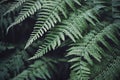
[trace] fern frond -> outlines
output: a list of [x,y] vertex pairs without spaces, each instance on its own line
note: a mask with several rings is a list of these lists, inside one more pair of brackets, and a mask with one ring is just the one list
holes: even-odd
[[45,2],[45,4],[43,4],[42,8],[38,14],[38,18],[33,31],[31,34],[29,39],[25,47],[25,49],[31,44],[33,44],[31,43],[40,37],[46,32],[52,28],[53,27],[54,27],[57,22],[61,22],[61,16],[59,15],[60,13],[64,15],[65,18],[67,18],[67,11],[66,4],[68,4],[71,8],[75,10],[74,3],[74,2],[78,4],[79,4],[81,3],[77,0],[57,0],[53,1],[50,2],[49,0],[49,3]]
[[[101,61],[100,58],[101,60],[101,56],[104,52],[104,48],[103,50],[102,47],[101,48],[99,44],[98,46],[98,42],[101,42],[109,51],[110,46],[108,42],[105,40],[104,36],[106,36],[110,39],[115,43],[118,44],[119,42],[115,35],[114,36],[114,32],[118,31],[118,29],[119,25],[115,25],[118,23],[113,23],[115,24],[111,24],[104,28],[100,30],[100,29],[98,30],[99,32],[94,31],[94,30],[83,38],[83,40],[81,41],[78,40],[78,42],[74,43],[70,46],[73,46],[69,49],[67,50],[69,51],[67,55],[68,56],[75,56],[68,61],[71,62],[75,62],[70,66],[74,66],[73,70],[76,72],[77,69],[77,72],[81,72],[82,71],[81,69],[81,65],[78,64],[81,62],[81,58],[83,62],[85,59],[88,63],[92,65],[93,63],[93,59],[91,59],[94,58],[98,61]],[[81,74],[83,73],[79,74],[78,75],[78,76],[85,75],[85,74]],[[82,77],[81,77],[77,80],[81,80]],[[88,71],[86,71],[86,73],[90,72]],[[86,69],[85,66],[84,68]],[[90,57],[92,56],[92,58]],[[76,62],[77,61],[79,62]],[[84,69],[83,70],[84,72]],[[89,74],[86,74],[87,75]],[[87,77],[88,79],[88,76]]]
[[22,3],[24,3],[29,0],[18,0],[20,1],[16,0],[11,6],[8,11],[7,11],[3,14],[5,15],[13,11],[18,8],[22,5],[24,4]]
[[[26,51],[19,52],[21,51],[18,50],[14,52],[17,54],[15,54],[9,58],[5,60],[2,62],[1,61],[0,68],[0,78],[1,80],[5,80],[9,78],[11,76],[16,76],[19,72],[20,74],[20,70],[23,69],[23,68],[25,64],[24,62],[27,58],[28,60],[28,53],[27,55]],[[12,72],[12,74],[8,73],[11,72]]]
[[120,19],[120,10],[119,9],[120,5],[120,1],[118,0],[112,0],[112,17],[115,19]]
[[105,40],[104,36],[106,36],[110,39],[115,43],[118,44],[119,42],[119,41],[114,34],[114,32],[116,32],[118,28],[119,25],[116,25],[117,23],[113,24],[111,24],[101,30],[100,31],[100,32],[93,31],[84,37],[82,42],[78,41],[78,42],[73,44],[73,47],[72,47],[68,50],[69,52],[67,56],[74,55],[84,57],[91,65],[92,63],[92,59],[90,59],[90,55],[96,59],[96,60],[100,61],[101,57],[100,55],[103,54],[104,50],[97,44],[97,42],[101,42],[108,50],[110,50],[109,47],[110,49],[110,44]]
[[0,17],[4,16],[3,15],[11,5],[11,3],[7,3],[9,4],[4,4],[0,5]]
[[10,28],[17,24],[21,22],[27,18],[32,15],[36,12],[37,12],[37,10],[41,9],[41,5],[42,5],[40,0],[35,1],[31,0],[32,1],[27,1],[24,5],[21,11],[18,16],[12,24],[7,28],[7,32],[8,32]]
[[[9,54],[13,53],[15,54],[9,56],[8,58],[3,61],[3,60],[4,59],[1,54],[0,57],[1,57],[3,58],[0,58],[0,64],[1,62],[0,67],[0,80],[5,80],[11,77],[12,78],[18,75],[22,70],[26,68],[26,65],[29,65],[25,63],[27,63],[27,60],[30,56],[29,55],[35,52],[38,47],[41,43],[41,41],[37,41],[37,42],[32,44],[29,48],[26,49],[26,51],[24,50],[21,51],[21,47],[23,50],[23,47],[25,46],[21,45],[22,47],[19,46],[18,48],[16,44],[15,50],[16,48],[16,50],[11,52],[11,53],[9,51]],[[12,46],[8,46],[11,44],[6,44],[0,43],[3,45],[5,45],[9,47],[6,49],[12,49]]]
[[[4,19],[3,15],[11,5],[11,3],[7,3],[5,4],[1,4],[0,7],[0,40],[4,38],[5,36],[5,32],[7,27],[8,27],[12,20],[10,19],[13,19],[8,16],[5,18]],[[13,16],[13,18],[14,18],[14,17]]]
[[88,80],[89,79],[90,71],[89,66],[88,68],[88,63],[87,63],[84,61],[79,57],[76,57],[68,61],[69,62],[74,64],[69,68],[71,69],[70,80]]
[[[112,64],[116,58],[118,56],[119,56],[120,51],[118,47],[112,47],[112,50],[110,51],[106,51],[106,54],[103,55],[102,58],[101,62],[99,63],[95,61],[95,64],[92,66],[91,66],[90,70],[91,68],[91,73],[90,80],[92,80],[96,77],[102,73],[106,70],[109,65],[110,68],[110,64]],[[114,78],[116,77],[114,77],[112,78],[112,76],[111,77],[112,80],[116,80],[117,79],[113,79]],[[105,75],[104,73],[103,75]],[[116,72],[116,74],[117,74],[117,73]],[[102,79],[103,79],[103,78],[102,77]],[[107,79],[107,78],[106,77],[106,79]]]
[[87,21],[91,23],[92,24],[94,24],[94,21],[91,19],[97,20],[95,16],[94,9],[92,8],[93,9],[89,9],[84,12],[85,11],[79,11],[78,9],[78,12],[72,14],[70,18],[69,19],[62,22],[62,25],[59,25],[54,28],[53,29],[47,36],[44,41],[44,45],[43,43],[39,48],[41,48],[36,52],[35,56],[31,57],[33,58],[29,58],[31,59],[29,60],[34,59],[38,58],[42,56],[49,51],[56,49],[57,46],[58,48],[61,44],[61,40],[64,41],[65,41],[65,36],[67,36],[74,42],[76,42],[76,39],[78,39],[82,38],[82,33],[87,27]]
[[113,76],[117,76],[116,73],[119,73],[120,69],[119,65],[120,67],[120,57],[119,56],[115,59],[114,60],[111,64],[110,62],[110,64],[106,69],[93,79],[94,80],[113,80]]
[[53,59],[45,57],[44,57],[42,58],[41,59],[34,62],[34,64],[30,65],[28,69],[25,70],[20,74],[11,80],[27,80],[29,79],[34,80],[38,80],[36,78],[47,80],[49,80],[52,76],[55,71],[55,67],[54,64],[58,62]]

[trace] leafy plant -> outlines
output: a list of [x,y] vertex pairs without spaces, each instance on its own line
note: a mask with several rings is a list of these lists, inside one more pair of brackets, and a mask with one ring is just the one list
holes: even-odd
[[[120,10],[119,12],[120,4],[120,0],[114,0],[111,1],[107,0],[14,0],[10,1],[4,0],[0,2],[1,9],[0,10],[0,41],[1,39],[0,46],[0,54],[1,59],[0,70],[0,79],[3,80],[117,80],[119,76],[119,68],[120,70],[119,63],[120,59],[119,50],[120,40],[119,42],[120,36],[120,25],[119,21],[120,17]],[[19,40],[17,39],[19,36]]]

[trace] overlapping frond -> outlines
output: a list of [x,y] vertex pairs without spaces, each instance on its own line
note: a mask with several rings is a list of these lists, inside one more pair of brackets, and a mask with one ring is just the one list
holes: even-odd
[[83,61],[81,57],[78,57],[74,58],[68,61],[69,62],[74,64],[69,68],[71,69],[70,80],[88,80],[89,79],[90,71],[89,67],[87,62]]
[[66,4],[70,6],[74,11],[75,9],[74,3],[76,3],[80,5],[80,2],[77,0],[54,0],[52,1],[52,0],[48,2],[50,3],[45,2],[42,7],[40,11],[38,12],[38,16],[37,21],[34,28],[33,32],[32,32],[28,41],[25,47],[26,48],[31,44],[33,44],[31,43],[40,37],[46,32],[52,28],[53,27],[54,27],[57,22],[61,22],[61,18],[60,14],[63,14],[64,17],[67,18],[67,11]]
[[[7,3],[5,4],[1,4],[0,7],[0,40],[4,38],[5,37],[4,33],[5,34],[6,29],[12,21],[11,19],[13,19],[8,16],[5,18],[4,19],[3,15],[11,5],[11,3]],[[14,17],[13,16],[13,18],[14,18]]]
[[32,15],[36,12],[37,12],[37,10],[41,9],[41,7],[42,5],[40,0],[34,1],[35,0],[29,0],[31,1],[27,1],[25,4],[24,2],[24,5],[18,16],[12,24],[7,28],[7,33],[9,29],[15,25],[21,22],[27,18]]
[[44,79],[45,80],[49,80],[52,76],[54,73],[55,71],[56,73],[55,69],[56,70],[54,65],[58,62],[56,61],[55,60],[51,58],[44,57],[42,58],[41,59],[34,62],[34,64],[30,65],[28,69],[25,70],[20,74],[11,80],[28,80],[29,79],[34,80],[38,80],[36,78]]
[[118,0],[112,0],[112,14],[113,18],[118,19],[120,19],[120,10],[119,9],[120,5],[120,1]]
[[16,0],[11,6],[8,11],[7,11],[3,14],[5,15],[11,12],[20,7],[21,7],[22,4],[23,6],[23,2],[24,3],[29,0]]
[[[104,52],[104,49],[98,45],[98,42],[101,42],[109,51],[111,47],[110,45],[111,44],[107,42],[104,37],[105,36],[112,40],[114,43],[119,44],[119,41],[114,34],[115,32],[119,32],[118,31],[119,24],[115,23],[113,24],[111,24],[106,27],[104,27],[104,28],[100,30],[99,28],[98,31],[99,32],[93,31],[89,33],[89,34],[84,37],[82,41],[78,41],[78,42],[72,44],[71,46],[73,46],[67,51],[69,51],[67,55],[68,56],[75,56],[69,60],[74,63],[71,65],[75,67],[71,70],[75,71],[77,70],[78,72],[82,71],[81,69],[81,65],[80,65],[77,63],[82,61],[81,60],[81,58],[83,62],[85,59],[88,63],[92,65],[93,63],[93,58],[97,60],[97,61],[101,61],[100,58],[101,60],[101,56]],[[82,75],[82,72],[81,74],[77,74],[78,76]],[[88,73],[87,69],[86,71],[86,75]],[[78,62],[76,62],[77,60]],[[84,69],[83,70],[84,72]]]
[[71,14],[71,16],[68,20],[64,20],[62,23],[62,25],[59,25],[54,28],[53,29],[46,37],[44,41],[44,45],[43,43],[39,48],[40,49],[36,52],[35,56],[34,56],[31,58],[29,59],[34,59],[38,58],[42,56],[49,51],[56,49],[56,47],[60,46],[61,45],[61,41],[65,41],[65,36],[67,36],[74,42],[76,42],[76,40],[82,38],[82,33],[86,28],[87,30],[87,21],[94,25],[94,21],[92,20],[94,20],[98,21],[95,16],[94,9],[92,8],[93,9],[89,9],[84,12],[85,11],[79,10],[78,11],[78,12]]
[[[19,50],[14,52],[16,53],[16,54],[2,62],[1,61],[0,68],[0,80],[5,80],[9,78],[10,78],[11,74],[12,75],[16,76],[20,71],[23,67],[25,63],[24,64],[25,59],[29,58],[28,57],[28,54],[24,51],[20,52]],[[8,73],[11,72],[12,72],[12,74]]]
[[110,65],[103,71],[97,76],[92,80],[113,80],[114,78],[114,76],[120,76],[115,74],[118,73],[119,73],[120,69],[119,65],[120,67],[120,57],[119,56],[117,57],[115,58],[117,59],[113,59],[114,61],[110,63]]
[[[44,80],[115,80],[116,76],[120,73],[119,63],[120,65],[120,51],[118,46],[120,45],[120,22],[120,10],[119,12],[120,4],[120,0],[110,0],[112,1],[106,0],[1,0],[0,3],[0,61],[0,80],[39,80],[37,79]],[[16,26],[24,26],[20,28],[11,29],[7,35],[5,35],[7,27],[7,33],[10,28]],[[29,39],[27,40],[30,31],[34,31],[30,35]],[[26,45],[20,44],[25,42],[22,40],[27,41]],[[17,42],[19,35],[21,39]],[[38,42],[34,42],[39,38]],[[13,43],[15,44],[6,44],[7,43]],[[44,54],[49,53],[48,56]],[[58,66],[59,70],[56,69]],[[14,38],[15,39],[11,39],[11,37]],[[33,29],[33,25],[35,26]]]
[[[22,50],[21,52],[20,48],[24,49],[22,48],[25,46],[21,45],[23,47],[18,48],[17,45],[15,48],[12,44],[12,47],[11,44],[4,43],[0,42],[1,45],[5,45],[6,48],[3,49],[6,49],[7,47],[6,53],[9,49],[9,53],[10,56],[6,59],[3,61],[2,57],[1,59],[2,55],[0,55],[0,80],[5,80],[9,78],[12,78],[16,76],[24,69],[25,69],[25,68],[27,64],[26,65],[27,61],[27,59],[31,56],[28,54],[34,53],[34,50],[39,46],[37,45],[41,44],[41,41],[37,41],[36,43],[33,43],[31,47],[27,48],[26,52],[25,50]],[[11,56],[10,54],[14,54],[12,55]],[[11,49],[11,53],[10,51]],[[5,51],[4,52],[5,54]]]

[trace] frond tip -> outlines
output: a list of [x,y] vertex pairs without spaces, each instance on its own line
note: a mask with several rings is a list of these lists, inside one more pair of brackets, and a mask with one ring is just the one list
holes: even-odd
[[18,16],[15,20],[7,29],[7,33],[8,33],[9,29],[15,25],[18,24],[30,16],[34,14],[36,13],[34,12],[37,12],[40,8],[41,10],[41,7],[42,5],[40,0],[35,1],[31,0],[32,1],[26,1],[28,2],[24,3],[24,5]]

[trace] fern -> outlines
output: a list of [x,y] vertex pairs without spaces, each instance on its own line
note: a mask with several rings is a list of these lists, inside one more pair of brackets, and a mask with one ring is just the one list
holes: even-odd
[[[20,52],[18,51],[20,50],[16,51],[17,55],[14,55],[6,60],[7,61],[1,62],[0,67],[0,79],[3,80],[10,78],[11,74],[12,75],[16,76],[20,71],[23,67],[24,63],[25,65],[24,60],[28,58],[28,54],[24,51]],[[13,72],[13,74],[8,73],[10,72]],[[19,53],[19,54],[18,55],[18,53]],[[19,62],[19,63],[18,64],[18,62]],[[14,67],[13,68],[13,66],[14,66]]]
[[[96,8],[91,8],[93,9],[89,9],[84,12],[83,10],[83,12],[78,10],[79,11],[75,14],[71,14],[71,17],[67,20],[62,22],[62,25],[55,26],[57,27],[52,29],[54,30],[50,32],[47,36],[44,41],[46,42],[44,44],[40,46],[40,49],[36,52],[35,56],[34,56],[31,58],[29,59],[35,59],[40,57],[44,55],[43,54],[47,53],[49,50],[50,52],[52,48],[54,50],[55,48],[60,46],[61,44],[61,40],[64,41],[65,41],[65,35],[69,37],[72,41],[76,42],[76,39],[82,38],[82,34],[81,34],[87,27],[86,23],[88,23],[85,21],[89,21],[91,24],[95,25],[93,21],[91,20],[93,19],[97,21],[98,21],[94,15],[95,14],[97,14],[93,12],[95,11],[93,10]],[[80,23],[85,22],[82,24]]]
[[18,8],[22,5],[24,4],[22,3],[24,3],[29,0],[18,0],[20,1],[16,0],[17,1],[13,3],[9,9],[9,10],[4,13],[4,15],[5,15],[13,11]]
[[61,17],[59,15],[60,13],[63,14],[66,19],[67,17],[67,11],[66,4],[67,4],[74,10],[75,10],[73,2],[78,3],[76,4],[80,4],[78,0],[58,0],[54,1],[49,1],[49,3],[47,3],[47,2],[43,4],[42,8],[38,13],[38,18],[34,28],[34,31],[32,32],[30,37],[25,47],[26,48],[31,44],[33,44],[31,43],[40,37],[44,35],[43,34],[53,27],[54,27],[57,22],[61,22]]
[[117,76],[116,73],[119,73],[120,68],[119,67],[120,62],[119,64],[120,60],[120,57],[116,57],[116,59],[113,59],[115,60],[111,63],[110,64],[106,69],[97,76],[96,75],[95,79],[92,80],[99,80],[104,79],[102,80],[106,79],[109,80],[113,80],[113,76]]
[[120,6],[120,1],[118,0],[112,0],[112,17],[116,19],[120,19],[120,15],[119,17],[120,14],[120,11],[118,9]]
[[[0,64],[0,80],[40,80],[38,79],[45,80],[108,80],[108,79],[112,80],[116,80],[117,76],[119,76],[119,63],[120,57],[119,50],[120,40],[119,42],[120,36],[119,10],[119,6],[120,0],[114,0],[110,1],[108,0],[2,0],[0,3]],[[20,26],[17,28],[10,29],[15,26]],[[10,33],[5,36],[6,31]],[[25,46],[24,42],[27,42]],[[21,40],[18,40],[18,36],[19,38]]]
[[[77,72],[75,71],[80,72],[78,74],[76,73],[78,76],[81,75],[83,75],[83,77],[86,76],[89,71],[88,67],[86,68],[84,67],[86,66],[83,66],[87,64],[82,62],[85,61],[81,59],[84,58],[88,63],[92,65],[93,64],[93,60],[92,60],[91,56],[97,60],[97,61],[101,61],[100,58],[101,60],[101,56],[104,52],[104,48],[103,50],[98,44],[97,45],[98,41],[102,43],[109,51],[110,47],[109,43],[106,42],[104,38],[104,36],[106,36],[110,39],[115,43],[117,44],[119,43],[118,39],[114,36],[114,31],[115,33],[119,25],[115,25],[118,23],[114,24],[111,24],[108,26],[104,28],[99,32],[96,32],[94,31],[90,33],[83,38],[83,41],[79,41],[75,43],[73,43],[71,48],[67,51],[69,51],[67,55],[68,56],[73,56],[73,55],[77,57],[74,57],[68,61],[73,63],[75,64],[72,64],[71,68],[72,68],[74,72]],[[82,72],[82,71],[86,73],[87,74],[80,73],[81,72]],[[79,63],[79,62],[83,63],[82,65],[77,63]],[[82,70],[81,67],[85,68],[85,69]],[[80,79],[81,80],[82,76],[77,79]],[[86,78],[85,80],[87,80]]]
[[35,78],[39,78],[47,80],[50,79],[53,73],[54,72],[51,72],[55,70],[55,66],[52,64],[54,64],[58,61],[53,60],[55,59],[52,60],[51,58],[43,57],[45,58],[41,58],[41,59],[34,62],[34,64],[30,65],[28,69],[25,70],[20,74],[11,80],[28,80],[29,79],[34,80],[38,80]]
[[15,23],[14,21],[7,29],[7,33],[9,29],[15,25],[21,22],[25,19],[31,15],[33,15],[35,12],[41,8],[41,4],[40,0],[36,0],[38,1],[30,1],[26,2],[21,11],[19,14],[19,16],[15,19]]

